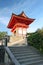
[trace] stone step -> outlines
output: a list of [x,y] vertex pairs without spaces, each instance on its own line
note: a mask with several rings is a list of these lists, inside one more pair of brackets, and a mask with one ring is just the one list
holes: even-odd
[[21,63],[28,62],[38,60],[40,61],[40,59],[43,60],[42,58],[38,57],[34,58],[36,57],[32,58],[28,58],[20,60],[17,60]]
[[22,54],[13,54],[16,56],[30,56],[36,55],[40,56],[37,54],[33,54],[26,53]]
[[23,53],[27,54],[25,53],[34,54],[38,54],[38,53],[30,51],[18,51],[14,52],[16,51],[10,51],[13,52],[15,54],[25,54]]
[[[31,52],[33,51],[26,49],[27,50],[22,49],[24,50],[17,50],[19,49],[16,50],[14,49],[10,51],[17,53],[27,52]],[[35,52],[34,50],[33,52]]]
[[19,49],[17,50],[29,49],[31,47],[25,46],[21,46],[17,47],[8,47],[11,49],[16,49],[14,50]]
[[[40,62],[29,64],[30,65],[43,65],[43,61],[41,62]],[[27,63],[27,65],[28,65],[28,64]]]
[[[35,53],[30,53],[32,52],[28,53],[30,52],[25,53],[27,52],[19,53],[11,52],[15,55],[35,55]],[[38,55],[38,54],[37,53],[37,55]]]
[[20,64],[21,65],[35,65],[36,63],[36,65],[40,64],[41,65],[41,62],[43,65],[43,57],[38,53],[37,49],[36,49],[31,46],[22,46],[20,47],[9,47],[12,53]]
[[36,64],[41,63],[43,62],[43,60],[33,60],[35,61],[32,60],[30,61],[28,61],[20,63],[22,65],[30,65],[31,64],[32,65],[38,63]]
[[[28,48],[29,47],[24,48],[26,47],[22,48],[24,47],[18,48],[20,47],[13,48],[13,47],[9,49],[12,51],[14,50],[14,53],[15,52],[19,51],[17,52],[21,51],[23,52],[26,51],[30,52],[28,51],[33,52],[31,51],[36,52],[37,52],[36,48],[34,51],[34,48],[30,48],[31,46]],[[12,50],[12,49],[13,49],[13,50]]]
[[35,56],[37,57],[29,57],[28,59],[28,57],[20,59],[16,59],[20,62],[24,61],[23,62],[25,61],[37,59],[43,59],[40,57]]
[[37,55],[30,55],[32,56],[26,55],[22,55],[24,56],[14,56],[18,59],[24,59],[22,58],[26,59],[24,58],[29,58],[40,57]]
[[24,51],[20,50],[22,51],[18,50],[13,50],[15,49],[11,50],[11,52],[13,52],[15,54],[22,54],[26,53],[35,54],[39,54],[37,52],[29,50],[22,50]]

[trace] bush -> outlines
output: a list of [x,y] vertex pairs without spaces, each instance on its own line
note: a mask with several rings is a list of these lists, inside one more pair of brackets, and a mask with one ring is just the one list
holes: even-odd
[[29,35],[29,38],[28,36],[27,41],[31,42],[29,43],[27,43],[33,46],[43,52],[43,30],[39,30],[41,31],[37,30],[34,34]]

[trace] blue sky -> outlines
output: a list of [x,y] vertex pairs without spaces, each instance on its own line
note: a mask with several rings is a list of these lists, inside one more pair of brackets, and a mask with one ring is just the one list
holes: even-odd
[[23,11],[24,11],[27,16],[31,18],[35,18],[36,19],[31,25],[30,23],[30,28],[28,28],[27,32],[33,32],[37,30],[38,28],[42,28],[43,26],[43,0],[0,0],[0,31],[7,31],[9,35],[10,33],[10,31],[7,27],[9,21],[11,17],[12,13],[19,14]]

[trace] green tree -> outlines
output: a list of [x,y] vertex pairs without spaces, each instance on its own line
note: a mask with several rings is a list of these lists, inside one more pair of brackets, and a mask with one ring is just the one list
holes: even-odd
[[0,32],[0,39],[1,39],[7,35],[7,32]]
[[31,34],[27,39],[30,43],[27,43],[35,47],[41,51],[43,51],[43,27],[42,29],[38,29],[35,33]]

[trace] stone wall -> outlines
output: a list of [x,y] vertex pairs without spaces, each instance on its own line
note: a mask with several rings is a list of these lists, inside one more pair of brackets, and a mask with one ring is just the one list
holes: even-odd
[[10,36],[10,43],[9,41],[8,46],[16,46],[27,45],[27,42],[25,37],[19,36]]

